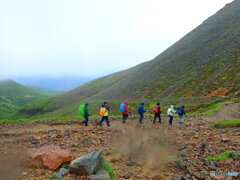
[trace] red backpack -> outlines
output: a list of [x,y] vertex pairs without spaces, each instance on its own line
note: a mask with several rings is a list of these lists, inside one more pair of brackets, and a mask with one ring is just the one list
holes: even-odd
[[159,107],[158,106],[154,106],[153,111],[156,115],[159,111]]

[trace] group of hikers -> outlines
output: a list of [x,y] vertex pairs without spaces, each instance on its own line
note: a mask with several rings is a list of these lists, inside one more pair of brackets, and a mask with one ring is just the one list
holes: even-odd
[[[174,114],[178,114],[179,118],[179,123],[183,123],[184,121],[184,117],[182,116],[186,115],[185,110],[185,106],[183,105],[175,109],[174,110],[174,105],[170,105],[170,106],[167,110],[167,114],[169,118],[169,125],[172,125],[174,116]],[[100,127],[104,121],[105,120],[107,124],[107,126],[110,126],[109,117],[108,118],[109,114],[110,108],[107,102],[104,102],[101,106],[100,111],[99,113],[102,117],[99,123]],[[86,118],[81,122],[86,126],[88,126],[89,118],[90,115],[88,109],[88,103],[85,103],[79,107],[79,114],[80,116]],[[131,113],[129,108],[129,104],[128,101],[124,101],[124,102],[120,104],[119,110],[122,114],[122,123],[125,123],[128,118],[129,114]],[[152,119],[153,124],[155,124],[157,119],[159,120],[159,123],[162,123],[161,113],[162,113],[160,104],[158,101],[155,106],[152,109],[154,116],[153,121]],[[144,115],[147,111],[144,107],[145,103],[143,102],[142,101],[138,107],[137,111],[140,117],[139,118],[139,123],[141,124],[143,123]]]

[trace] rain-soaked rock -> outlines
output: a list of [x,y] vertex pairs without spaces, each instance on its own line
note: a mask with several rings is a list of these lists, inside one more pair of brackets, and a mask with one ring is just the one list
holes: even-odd
[[63,176],[69,172],[69,170],[65,168],[62,168],[59,170],[60,171],[55,174],[54,175],[54,179],[61,180],[63,179]]
[[88,175],[95,174],[102,169],[103,169],[103,162],[102,151],[95,151],[88,154],[78,158],[74,160],[70,163],[69,169],[70,173],[78,175]]
[[91,180],[111,180],[110,176],[108,172],[105,170],[103,169],[99,171],[98,170],[97,174],[91,175],[87,177]]
[[31,144],[37,144],[39,142],[38,139],[37,139],[33,136],[31,136],[28,138]]
[[72,158],[72,157],[69,151],[68,150],[64,150],[59,146],[43,146],[45,147],[29,149],[28,154],[30,158],[30,164],[35,167],[40,168],[44,168],[52,170],[56,170],[61,164],[70,162]]

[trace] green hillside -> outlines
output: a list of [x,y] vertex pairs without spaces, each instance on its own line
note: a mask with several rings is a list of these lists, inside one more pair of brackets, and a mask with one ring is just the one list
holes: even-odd
[[156,99],[168,97],[181,97],[186,95],[195,96],[206,96],[210,93],[220,88],[225,91],[224,95],[235,95],[240,94],[240,72],[239,74],[240,66],[240,1],[236,0],[228,4],[214,15],[210,17],[176,43],[152,60],[120,72],[109,75],[95,80],[85,84],[73,90],[47,100],[30,104],[20,111],[24,114],[33,115],[37,114],[37,112],[50,115],[64,115],[73,114],[80,102],[101,100],[142,99]]
[[46,96],[31,89],[15,82],[11,80],[3,80],[1,81],[0,82],[0,119],[4,119],[9,117],[18,111],[18,109],[27,103],[38,100],[42,98],[46,97]]

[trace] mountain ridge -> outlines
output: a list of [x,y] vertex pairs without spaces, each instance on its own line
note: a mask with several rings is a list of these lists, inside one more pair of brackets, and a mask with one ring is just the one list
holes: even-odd
[[76,108],[78,103],[84,101],[104,100],[145,99],[155,99],[167,97],[180,97],[191,94],[191,96],[207,96],[220,88],[226,89],[225,95],[232,95],[239,94],[240,84],[240,75],[239,71],[240,67],[240,15],[240,1],[236,0],[227,5],[216,13],[207,19],[201,24],[163,52],[151,60],[125,70],[102,77],[87,83],[79,87],[55,97],[48,102],[49,111],[57,111],[61,109],[63,112],[73,106]]

